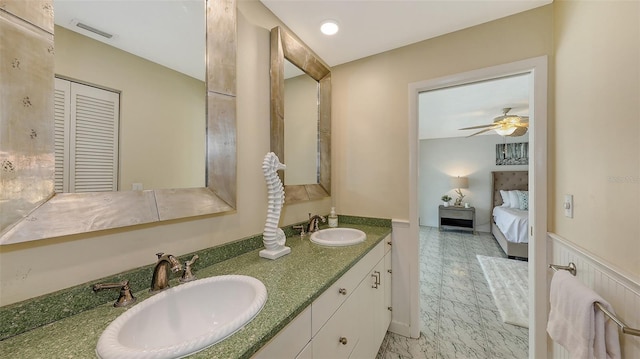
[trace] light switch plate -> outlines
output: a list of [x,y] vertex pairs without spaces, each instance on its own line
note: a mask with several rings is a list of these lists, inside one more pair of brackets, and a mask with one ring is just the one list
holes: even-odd
[[566,196],[565,194],[564,204],[563,204],[565,216],[569,218],[573,218],[573,195],[567,194]]

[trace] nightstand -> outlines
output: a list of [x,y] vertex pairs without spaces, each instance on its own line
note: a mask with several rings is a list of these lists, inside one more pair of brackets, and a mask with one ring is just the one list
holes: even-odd
[[439,219],[438,223],[440,232],[444,229],[453,229],[466,231],[470,231],[475,234],[475,208],[473,207],[468,208],[462,207],[450,206],[446,207],[440,204],[439,209]]

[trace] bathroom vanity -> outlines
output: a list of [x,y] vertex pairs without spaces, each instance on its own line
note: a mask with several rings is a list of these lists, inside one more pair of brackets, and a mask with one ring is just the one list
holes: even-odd
[[255,355],[255,359],[280,358],[375,358],[391,320],[391,237],[389,234],[323,293],[272,340]]
[[[308,237],[294,235],[287,238],[287,245],[293,250],[290,254],[276,260],[261,259],[255,247],[235,257],[193,271],[198,278],[229,274],[239,274],[251,276],[263,282],[267,289],[268,300],[261,312],[246,326],[226,339],[200,352],[193,354],[188,358],[320,358],[375,357],[389,324],[391,312],[390,296],[391,224],[388,220],[354,218],[351,222],[341,219],[341,226],[359,229],[366,233],[367,239],[359,244],[343,247],[324,247],[311,242]],[[111,300],[105,304],[27,331],[0,341],[0,350],[6,357],[93,357],[98,339],[109,323],[128,308],[114,308]],[[147,287],[132,287],[139,303],[150,297]],[[7,325],[27,306],[18,303],[10,308]],[[52,303],[43,310],[64,310],[71,302]],[[210,251],[220,251],[214,248],[197,252],[204,263]],[[179,285],[175,276],[171,282],[172,287]],[[25,313],[20,313],[22,320],[28,320]],[[86,289],[92,296],[90,285]],[[30,313],[37,317],[41,313]]]

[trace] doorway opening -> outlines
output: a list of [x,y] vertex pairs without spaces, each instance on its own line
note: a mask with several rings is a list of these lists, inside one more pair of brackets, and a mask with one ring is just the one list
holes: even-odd
[[492,79],[523,74],[530,74],[530,115],[532,119],[529,129],[529,222],[528,226],[529,238],[529,252],[528,273],[529,292],[528,299],[530,304],[529,317],[529,357],[534,358],[546,355],[546,325],[547,303],[546,268],[546,238],[547,178],[546,155],[547,90],[547,58],[544,56],[453,75],[441,78],[409,84],[409,110],[410,180],[409,197],[410,209],[408,253],[416,253],[410,259],[410,298],[411,337],[419,337],[420,328],[419,243],[420,230],[419,219],[419,168],[420,153],[419,149],[418,100],[419,94],[423,92],[480,82]]
[[[518,125],[526,126],[529,116],[529,92],[530,72],[473,83],[422,92],[418,95],[419,141],[419,171],[418,199],[420,230],[419,234],[420,304],[421,333],[430,345],[430,350],[444,357],[459,356],[483,358],[500,357],[524,358],[528,356],[528,306],[527,289],[528,283],[526,253],[518,253],[525,261],[508,258],[509,248],[503,250],[492,234],[493,214],[494,175],[517,175],[516,184],[496,182],[505,188],[515,184],[526,196],[528,164],[526,152],[521,151],[529,141],[527,126],[513,136],[504,135],[502,124],[496,125],[494,121],[501,121],[503,108],[511,107],[509,120],[523,120]],[[506,232],[512,242],[527,246],[527,211],[514,204],[514,207],[499,207],[494,210],[503,216],[497,222]],[[518,151],[523,159],[505,162],[505,143],[509,144],[509,155]]]

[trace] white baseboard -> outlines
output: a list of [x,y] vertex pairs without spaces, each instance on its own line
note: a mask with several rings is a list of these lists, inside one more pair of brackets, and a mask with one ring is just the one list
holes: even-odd
[[410,337],[410,333],[411,333],[410,327],[408,323],[402,323],[394,321],[392,321],[389,327],[388,331],[392,332],[393,333],[407,337]]

